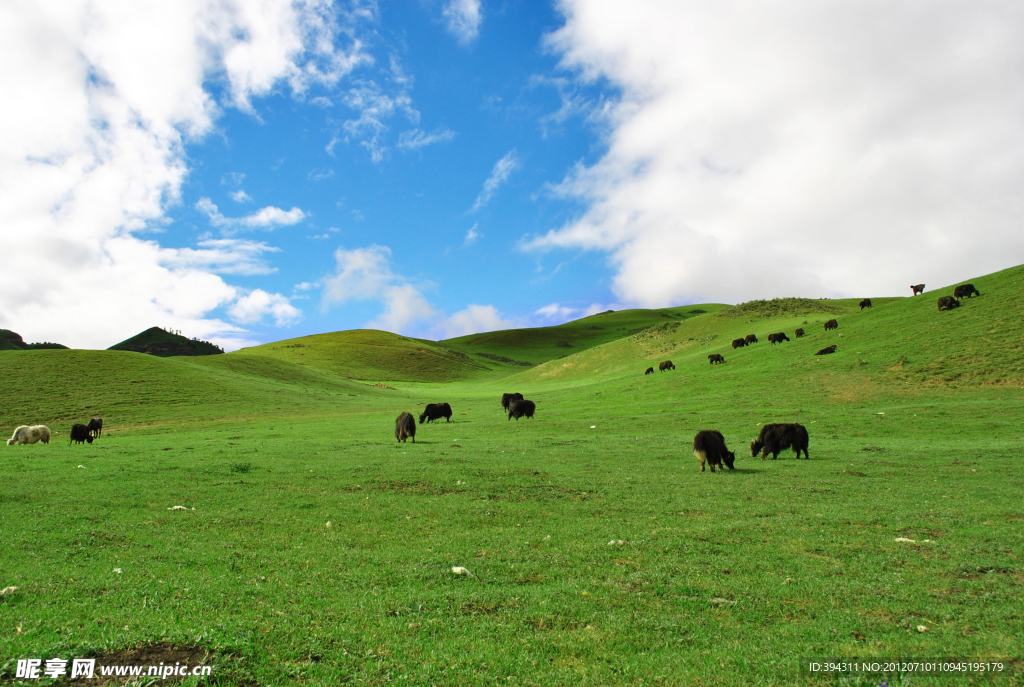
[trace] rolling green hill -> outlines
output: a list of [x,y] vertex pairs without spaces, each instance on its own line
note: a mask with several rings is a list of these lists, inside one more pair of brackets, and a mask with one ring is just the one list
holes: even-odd
[[159,327],[152,327],[140,333],[107,349],[113,351],[132,351],[160,357],[191,356],[202,356],[222,354],[223,350],[209,342],[189,338],[169,332]]

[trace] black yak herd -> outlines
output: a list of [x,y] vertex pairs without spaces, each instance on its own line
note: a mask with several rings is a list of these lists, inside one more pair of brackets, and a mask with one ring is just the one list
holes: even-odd
[[[501,398],[501,406],[508,415],[508,420],[524,418],[533,419],[536,411],[536,402],[524,398],[523,393],[504,393]],[[416,424],[413,415],[407,412],[403,412],[395,419],[395,437],[397,441],[405,443],[408,438],[412,438],[415,444]],[[423,412],[419,416],[419,424],[429,423],[440,418],[445,418],[446,422],[450,422],[453,414],[452,409],[449,403],[428,403]]]

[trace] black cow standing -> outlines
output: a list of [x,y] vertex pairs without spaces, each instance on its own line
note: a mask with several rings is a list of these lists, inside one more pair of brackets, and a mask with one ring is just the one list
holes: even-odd
[[838,328],[838,323],[836,319],[831,319],[824,324],[824,328],[826,331],[833,330]]
[[517,400],[512,402],[509,407],[508,421],[514,417],[517,421],[521,417],[533,418],[537,407],[533,401],[525,400]]
[[653,367],[650,367],[646,369],[644,373],[645,376],[653,373],[654,370]]
[[980,296],[980,294],[974,286],[973,284],[965,284],[955,288],[954,293],[954,297],[958,300],[965,297],[970,299],[974,295]]
[[742,338],[737,339],[733,340],[731,345],[734,350],[747,345],[746,339]]
[[753,343],[758,343],[758,339],[757,338],[754,334],[750,334],[745,337],[745,341],[747,345],[749,345]]
[[674,365],[670,359],[659,364],[659,371],[663,372],[667,370],[676,370]]
[[859,303],[860,309],[862,311],[865,307],[869,308],[873,306],[870,299],[864,299]]
[[771,344],[780,343],[783,341],[791,341],[784,333],[780,332],[780,333],[769,334],[768,339]]
[[763,426],[758,437],[751,444],[751,457],[756,457],[759,451],[761,452],[762,461],[771,452],[773,460],[777,458],[777,454],[788,448],[792,448],[799,459],[800,452],[804,452],[804,457],[810,459],[807,451],[809,443],[808,433],[804,426],[796,423],[771,423]]
[[937,299],[937,306],[939,311],[946,310],[950,310],[954,308],[959,307],[960,303],[957,299],[951,296],[943,296]]
[[805,333],[804,329],[800,328],[799,328],[795,330],[795,337],[798,338],[804,337]]
[[103,418],[92,418],[89,422],[87,426],[88,430],[93,434],[95,438],[99,438],[101,436],[103,427]]
[[722,363],[726,362],[723,356],[719,354],[711,354],[708,356],[710,364]]
[[395,434],[396,440],[405,443],[407,438],[412,438],[415,444],[416,423],[413,416],[407,412],[403,412],[396,418],[395,427]]

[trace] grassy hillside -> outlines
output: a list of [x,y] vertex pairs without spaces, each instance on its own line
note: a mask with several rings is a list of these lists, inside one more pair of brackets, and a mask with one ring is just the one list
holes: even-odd
[[363,380],[414,381],[441,382],[467,378],[491,369],[482,362],[474,360],[462,352],[449,349],[441,344],[415,339],[375,330],[356,330],[308,336],[235,351],[230,357],[260,356],[279,360],[337,375]]
[[683,307],[649,310],[639,309],[602,313],[556,326],[528,329],[503,330],[449,339],[442,342],[445,346],[478,356],[482,354],[503,357],[537,364],[563,357],[633,334],[641,329],[666,323],[682,322],[706,312],[714,312],[730,306],[718,304],[703,304]]
[[[1024,535],[1020,527],[1022,371],[1018,336],[1024,322],[1024,266],[973,280],[983,295],[950,312],[936,312],[935,299],[952,288],[914,298],[881,299],[861,313],[853,301],[769,301],[690,316],[583,320],[560,332],[506,332],[486,341],[423,342],[375,332],[337,333],[203,358],[157,358],[135,353],[80,351],[0,352],[5,389],[0,428],[33,421],[56,425],[102,413],[108,433],[92,445],[1,446],[0,533],[6,543],[0,585],[19,588],[1,599],[0,680],[13,681],[15,658],[138,655],[138,646],[197,647],[213,663],[215,684],[516,685],[878,685],[1021,684],[1024,679]],[[801,656],[999,659],[1003,677],[808,676],[798,670]],[[799,421],[810,431],[810,460],[751,458],[747,446],[763,422]],[[700,473],[691,449],[694,433],[718,428],[737,457],[735,472]],[[437,400],[453,404],[453,421],[419,425],[415,443],[397,444],[392,434],[395,415]],[[538,403],[536,419],[509,422],[497,403],[501,390],[519,390]],[[809,336],[771,347],[765,335],[801,326]],[[734,352],[728,342],[751,332],[763,342]],[[668,357],[678,369],[645,377],[642,370]],[[480,351],[539,364],[522,367],[475,355]],[[409,380],[372,386],[404,364]],[[572,350],[557,344],[573,330],[581,334]],[[708,353],[723,353],[725,365],[708,365]],[[821,324],[834,316],[841,326],[826,333]],[[835,355],[812,355],[834,343]]]

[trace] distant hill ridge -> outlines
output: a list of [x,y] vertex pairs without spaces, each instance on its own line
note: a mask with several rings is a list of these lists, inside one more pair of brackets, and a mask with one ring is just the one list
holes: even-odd
[[106,350],[121,351],[132,351],[160,357],[189,356],[202,356],[224,354],[223,349],[212,343],[196,339],[191,339],[168,331],[160,327],[152,327],[137,335],[112,346]]
[[0,350],[30,350],[53,349],[68,349],[68,347],[58,343],[48,342],[44,342],[26,343],[18,333],[5,329],[0,329]]

